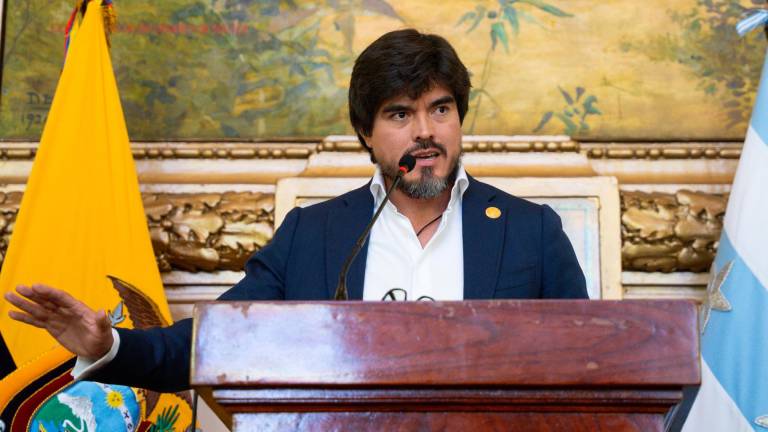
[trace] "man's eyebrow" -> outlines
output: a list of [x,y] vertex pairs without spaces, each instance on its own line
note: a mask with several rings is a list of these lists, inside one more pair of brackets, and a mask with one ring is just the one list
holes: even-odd
[[410,105],[395,103],[387,105],[381,109],[382,113],[400,112],[405,111],[409,111],[413,109]]
[[[412,105],[405,104],[401,103],[393,103],[383,107],[381,110],[382,113],[390,113],[395,112],[410,111],[413,109]],[[451,95],[448,95],[441,97],[430,103],[429,107],[434,109],[434,107],[451,103],[455,103],[455,98]]]
[[446,95],[446,96],[441,97],[431,103],[430,104],[430,108],[433,108],[438,106],[447,104],[451,103],[455,103],[455,99],[454,97],[450,95]]

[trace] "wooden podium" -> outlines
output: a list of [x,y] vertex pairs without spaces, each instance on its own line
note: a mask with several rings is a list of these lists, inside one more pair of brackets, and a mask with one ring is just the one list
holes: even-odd
[[665,420],[682,398],[682,387],[699,384],[700,378],[696,304],[686,301],[488,301],[454,302],[259,302],[198,304],[195,314],[191,383],[235,431],[507,431],[647,431],[664,430]]

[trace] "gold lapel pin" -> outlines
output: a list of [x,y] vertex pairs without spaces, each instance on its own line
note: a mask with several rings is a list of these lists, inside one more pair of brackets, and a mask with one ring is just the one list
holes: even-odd
[[495,207],[487,207],[485,211],[486,216],[491,219],[497,219],[501,216],[501,212],[499,208]]

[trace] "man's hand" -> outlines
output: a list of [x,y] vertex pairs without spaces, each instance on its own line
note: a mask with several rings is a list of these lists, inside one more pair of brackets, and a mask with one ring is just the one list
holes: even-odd
[[109,319],[103,310],[95,311],[66,292],[40,284],[29,287],[20,285],[16,288],[19,295],[9,292],[5,294],[6,300],[23,311],[9,311],[9,316],[13,319],[46,330],[65,348],[77,355],[91,359],[99,359],[110,350],[113,343],[113,338]]

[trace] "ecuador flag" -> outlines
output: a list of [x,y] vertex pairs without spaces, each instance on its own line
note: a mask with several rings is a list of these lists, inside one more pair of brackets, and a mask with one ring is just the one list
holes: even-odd
[[[70,22],[65,62],[22,201],[0,277],[0,292],[5,293],[19,285],[46,284],[66,291],[92,308],[109,310],[114,325],[144,327],[148,315],[152,324],[171,323],[171,317],[153,252],[123,114],[111,62],[106,30],[114,24],[113,2],[106,0],[78,2]],[[56,420],[86,425],[89,418],[100,415],[97,408],[102,405],[119,412],[126,429],[135,430],[148,423],[144,418],[183,431],[189,423],[190,406],[177,395],[159,395],[144,391],[97,383],[73,383],[69,372],[73,357],[43,330],[11,320],[7,313],[12,307],[7,301],[0,301],[0,411],[6,430],[16,430],[18,420],[24,420],[22,427],[38,425],[42,428],[56,409],[75,418]],[[76,413],[81,398],[90,398],[91,413]]]

